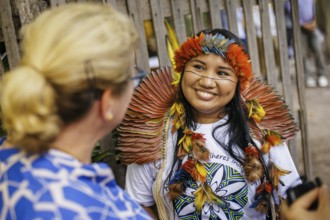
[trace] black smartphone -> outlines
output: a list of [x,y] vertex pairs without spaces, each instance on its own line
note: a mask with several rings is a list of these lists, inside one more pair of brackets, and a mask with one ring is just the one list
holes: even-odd
[[[297,199],[304,194],[317,187],[320,187],[322,184],[320,178],[316,177],[314,181],[308,181],[291,188],[290,188],[286,191],[287,197],[287,201],[289,206]],[[313,202],[314,203],[310,206],[309,210],[314,210],[317,208],[318,204],[318,200],[317,200]]]

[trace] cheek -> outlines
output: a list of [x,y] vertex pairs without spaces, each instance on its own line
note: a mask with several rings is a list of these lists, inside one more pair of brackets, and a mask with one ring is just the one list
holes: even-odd
[[228,96],[232,98],[234,96],[236,89],[237,84],[231,83],[233,82],[229,82],[225,84],[219,85],[219,89],[222,94]]
[[122,96],[124,96],[123,99],[123,106],[126,108],[122,110],[125,112],[126,112],[128,106],[133,96],[134,89],[133,86],[128,86],[127,89],[128,90],[124,92],[126,93]]
[[184,75],[182,79],[181,84],[182,91],[184,94],[185,96],[187,92],[189,89],[190,89],[194,82],[194,81],[190,79]]
[[181,84],[181,89],[184,96],[186,96],[187,91],[186,93],[186,91],[188,87],[187,88],[187,84],[185,80],[183,78]]
[[235,87],[230,91],[230,95],[231,99],[233,98],[235,94],[236,88]]
[[119,124],[124,117],[130,102],[133,95],[133,90],[134,92],[133,86],[128,85],[125,92],[124,90],[123,93],[120,98],[119,96],[118,102],[116,106],[117,106],[116,113],[118,121]]

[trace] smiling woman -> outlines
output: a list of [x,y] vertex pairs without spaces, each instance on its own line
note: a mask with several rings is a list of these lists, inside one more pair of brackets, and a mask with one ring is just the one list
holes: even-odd
[[[184,42],[181,46],[175,49],[172,75],[170,70],[165,68],[149,75],[136,90],[128,111],[120,128],[119,146],[122,161],[128,165],[126,180],[126,189],[149,213],[162,219],[265,219],[276,215],[275,204],[279,205],[279,198],[285,196],[286,188],[299,183],[299,176],[284,141],[293,137],[296,131],[294,122],[284,103],[270,87],[254,78],[249,57],[241,41],[229,31],[221,29],[203,31]],[[152,208],[155,204],[159,213],[154,213]]]

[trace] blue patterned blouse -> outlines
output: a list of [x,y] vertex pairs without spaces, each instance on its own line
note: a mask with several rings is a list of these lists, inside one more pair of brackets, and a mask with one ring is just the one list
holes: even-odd
[[29,155],[17,149],[0,149],[0,220],[20,219],[75,219],[79,220],[98,219],[151,219],[147,213],[135,202],[129,197],[127,193],[116,184],[112,171],[105,163],[83,164],[71,156],[60,151],[52,149],[48,153],[41,156]]

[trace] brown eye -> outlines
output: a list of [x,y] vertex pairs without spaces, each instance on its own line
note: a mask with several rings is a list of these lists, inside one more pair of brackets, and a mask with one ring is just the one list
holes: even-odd
[[204,69],[202,65],[195,64],[194,66],[193,64],[193,68],[197,70],[203,70]]
[[217,72],[217,75],[220,76],[228,76],[229,74],[228,73],[223,71],[221,71]]

